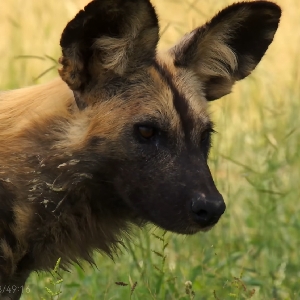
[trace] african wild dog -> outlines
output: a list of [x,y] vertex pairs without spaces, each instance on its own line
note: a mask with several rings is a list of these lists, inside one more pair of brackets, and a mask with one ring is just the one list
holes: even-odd
[[[207,230],[217,223],[225,209],[224,201],[214,184],[207,163],[213,126],[207,111],[207,101],[215,100],[230,92],[234,82],[248,76],[260,61],[272,40],[277,29],[281,11],[277,5],[266,1],[244,2],[231,5],[216,15],[211,21],[187,34],[174,47],[163,53],[157,53],[156,48],[159,38],[159,28],[156,13],[149,0],[94,0],[75,16],[63,31],[60,44],[62,48],[60,78],[47,84],[0,93],[0,167],[0,286],[23,286],[31,271],[51,269],[60,257],[64,266],[81,259],[91,260],[92,250],[97,249],[112,255],[123,234],[129,232],[131,224],[141,225],[150,222],[167,230],[183,234],[190,234]],[[19,299],[21,289],[14,293],[4,292],[0,299]]]

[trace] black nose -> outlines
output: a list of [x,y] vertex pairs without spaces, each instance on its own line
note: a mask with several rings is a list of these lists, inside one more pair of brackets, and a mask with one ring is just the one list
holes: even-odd
[[226,208],[226,206],[222,196],[219,194],[213,197],[207,196],[203,193],[199,193],[198,195],[193,198],[191,204],[191,208],[193,220],[197,223],[202,227],[207,227],[213,225],[217,222],[224,212]]

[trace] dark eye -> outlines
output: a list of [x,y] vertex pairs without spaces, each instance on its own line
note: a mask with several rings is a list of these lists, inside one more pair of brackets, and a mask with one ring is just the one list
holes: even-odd
[[144,139],[148,139],[152,138],[155,134],[156,132],[155,128],[147,126],[138,126],[138,128],[137,128],[139,133]]
[[211,129],[207,130],[206,130],[202,133],[201,138],[201,142],[203,143],[208,141],[210,137],[210,135],[212,131]]
[[204,130],[201,135],[201,148],[207,160],[211,146],[211,134],[215,132],[212,128],[207,128],[209,129]]

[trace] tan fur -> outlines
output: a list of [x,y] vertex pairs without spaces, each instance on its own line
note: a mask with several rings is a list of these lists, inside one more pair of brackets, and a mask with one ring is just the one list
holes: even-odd
[[29,126],[32,120],[52,118],[54,116],[66,117],[69,113],[65,108],[73,104],[73,94],[65,83],[59,78],[58,78],[48,83],[29,87],[21,89],[10,91],[0,93],[0,138],[7,141],[14,139],[16,134],[20,132]]
[[[7,277],[12,276],[16,268],[16,264],[17,262],[15,256],[16,256],[6,240],[2,239],[0,241],[0,250],[2,254],[6,261],[6,266],[4,269],[5,274],[0,274],[0,276],[9,276]],[[1,280],[1,277],[0,278]]]
[[24,203],[20,203],[16,205],[13,207],[15,218],[15,223],[13,226],[12,230],[15,235],[22,246],[22,247],[26,248],[27,238],[28,240],[27,234],[31,231],[32,221],[35,212],[33,210],[28,204]]
[[[61,125],[65,127],[65,135],[57,145],[66,149],[78,149],[83,148],[90,137],[97,136],[108,136],[112,139],[116,138],[127,118],[131,118],[132,115],[145,114],[150,114],[159,117],[159,114],[167,114],[168,119],[171,121],[170,125],[174,128],[179,127],[180,120],[178,115],[175,113],[169,88],[167,85],[163,84],[159,75],[153,68],[148,69],[153,79],[150,85],[138,86],[133,91],[135,95],[139,100],[130,107],[121,99],[115,98],[108,102],[100,102],[95,106],[88,108],[82,112],[78,111],[72,93],[64,82],[58,78],[49,83],[7,92],[0,93],[0,118],[6,122],[1,122],[0,127],[0,137],[6,141],[5,146],[0,149],[1,157],[6,157],[6,151],[19,153],[32,145],[24,143],[20,149],[19,143],[14,143],[25,130],[29,130],[31,126],[42,126],[46,120],[50,120],[54,117],[62,117],[69,121]],[[193,90],[192,74],[188,74],[177,76],[174,72],[174,78],[177,78],[179,87],[182,86],[182,90],[191,101],[191,105],[195,108],[195,117],[198,118],[200,113],[201,118],[207,116],[206,107],[207,105],[204,97],[201,106],[199,102],[201,91],[194,77],[194,85],[199,91],[199,95],[195,95],[195,100],[183,89],[188,89],[187,82]],[[169,61],[168,68],[175,70],[171,59],[166,54],[164,58],[166,62]],[[122,111],[124,123],[120,122],[119,116]],[[104,125],[99,127],[99,123]],[[73,110],[72,114],[69,112]]]

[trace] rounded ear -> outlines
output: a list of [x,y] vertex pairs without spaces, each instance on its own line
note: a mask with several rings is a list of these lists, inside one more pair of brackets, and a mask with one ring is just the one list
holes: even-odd
[[157,17],[154,8],[148,0],[142,0],[138,1],[132,0],[94,0],[76,15],[75,18],[68,23],[62,34],[60,44],[62,48],[62,56],[60,60],[62,67],[59,71],[61,77],[69,86],[74,91],[80,94],[89,84],[94,83],[101,85],[107,76],[122,76],[127,73],[150,64],[156,53],[156,48],[159,37],[159,29]]
[[170,49],[170,53],[174,57],[175,65],[179,67],[189,68],[196,72],[204,86],[207,100],[215,100],[231,92],[231,89],[235,81],[243,79],[253,71],[265,53],[273,39],[275,33],[278,27],[281,14],[281,8],[272,2],[264,1],[255,1],[253,2],[243,2],[234,4],[226,8],[220,12],[209,22],[188,34],[176,45]]

